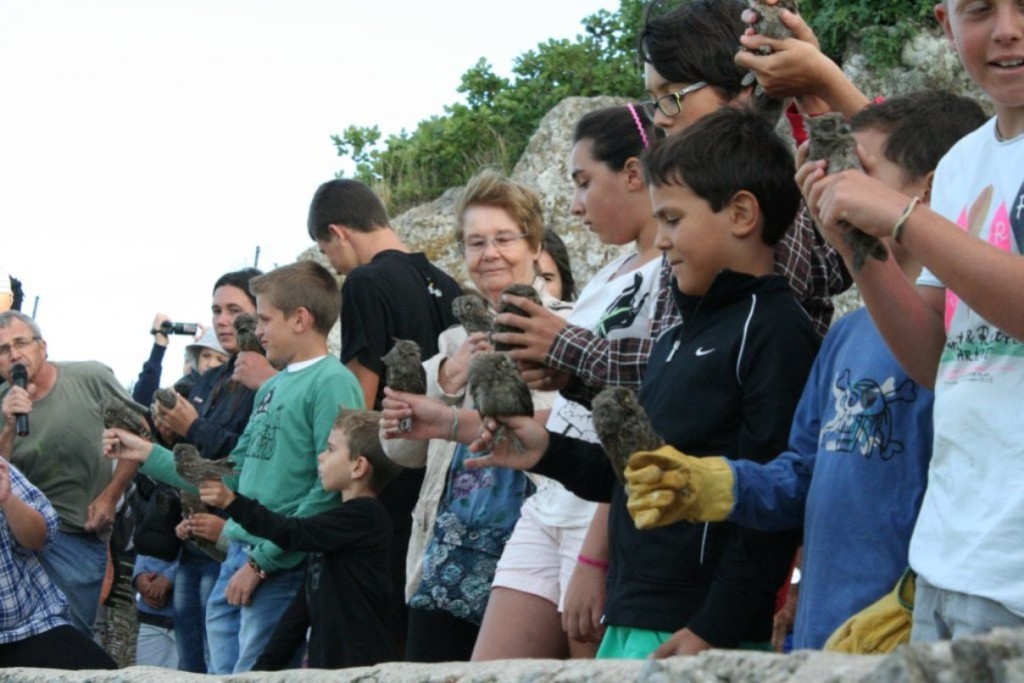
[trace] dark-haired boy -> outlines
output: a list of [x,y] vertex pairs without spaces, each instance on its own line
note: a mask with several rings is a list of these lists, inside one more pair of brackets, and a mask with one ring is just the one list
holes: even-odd
[[[793,643],[794,649],[819,648],[844,621],[891,591],[907,565],[910,538],[925,490],[932,438],[932,393],[909,378],[890,352],[865,307],[837,322],[826,337],[795,414],[788,450],[766,465],[744,461],[724,462],[729,468],[711,469],[683,454],[642,455],[631,461],[630,477],[643,477],[652,483],[634,488],[629,507],[637,517],[651,510],[675,508],[669,519],[729,520],[748,527],[768,530],[804,527],[804,552]],[[921,92],[897,97],[864,109],[851,119],[854,134],[863,151],[862,160],[866,174],[905,194],[928,199],[936,165],[955,142],[984,123],[986,114],[974,100],[942,92]],[[892,256],[911,282],[918,276],[921,267],[903,248],[887,239]],[[653,472],[640,472],[641,467],[653,465],[671,473],[675,485],[658,489]],[[685,481],[692,505],[679,507],[678,485]],[[728,504],[705,505],[709,499]]]
[[453,299],[461,293],[461,288],[451,277],[429,262],[423,253],[411,251],[390,225],[384,205],[368,186],[355,180],[337,179],[322,183],[310,203],[307,232],[336,270],[346,278],[342,288],[342,362],[354,372],[363,388],[367,409],[379,409],[383,394],[384,367],[381,359],[392,347],[396,338],[414,340],[420,346],[424,359],[436,355],[438,334],[457,322],[450,307]]
[[204,503],[224,509],[231,518],[252,533],[270,540],[286,550],[311,552],[304,590],[297,595],[253,669],[257,670],[280,670],[287,667],[295,651],[304,643],[307,629],[311,627],[309,643],[309,665],[313,668],[337,668],[372,665],[397,659],[387,625],[387,608],[390,591],[389,567],[390,519],[376,496],[389,484],[399,469],[385,456],[378,437],[379,414],[371,411],[340,410],[324,450],[318,457],[320,481],[325,491],[339,491],[343,505],[308,518],[295,518],[277,514],[246,496],[233,494],[221,481],[207,480],[200,485],[200,495]]
[[[784,278],[773,274],[774,246],[791,223],[799,205],[799,192],[792,180],[793,158],[767,121],[745,109],[725,107],[705,117],[684,132],[653,145],[644,162],[659,228],[657,243],[669,261],[675,283],[671,296],[684,321],[665,332],[654,345],[639,397],[657,433],[671,446],[701,454],[765,462],[784,447],[794,410],[820,339]],[[685,655],[712,647],[736,647],[770,640],[775,593],[784,579],[797,538],[792,534],[775,535],[742,530],[734,525],[677,523],[651,531],[639,531],[628,514],[625,493],[600,446],[550,433],[531,420],[514,418],[507,420],[528,449],[522,455],[499,445],[491,455],[469,461],[468,466],[498,465],[533,471],[556,479],[581,498],[611,503],[609,528],[611,552],[604,621],[608,626],[598,657],[645,657],[660,647]]]
[[[363,395],[353,374],[328,354],[327,336],[337,317],[340,297],[334,277],[318,263],[306,261],[284,266],[252,280],[249,285],[257,300],[257,335],[269,361],[282,370],[260,386],[255,395],[253,414],[230,456],[240,473],[226,482],[244,494],[257,498],[274,512],[304,518],[337,506],[337,495],[324,491],[317,478],[316,454],[322,450],[330,432],[339,406],[362,408]],[[302,584],[304,553],[289,552],[229,521],[222,532],[232,541],[207,605],[206,622],[213,674],[249,671]],[[104,453],[111,458],[145,461],[144,473],[181,488],[195,489],[176,474],[172,453],[122,430],[113,429],[104,431]]]
[[[380,409],[384,385],[384,367],[381,358],[391,350],[395,339],[413,340],[419,345],[423,359],[438,353],[438,336],[457,322],[452,312],[452,301],[462,292],[457,282],[430,262],[422,252],[411,252],[390,224],[384,205],[369,187],[355,180],[336,179],[324,183],[318,188],[310,204],[307,226],[309,235],[337,271],[346,276],[342,289],[341,333],[341,360],[356,376],[362,386],[366,409]],[[401,473],[382,498],[395,527],[392,546],[393,580],[392,629],[397,647],[404,649],[407,608],[403,599],[406,581],[405,562],[411,532],[412,514],[423,480],[424,470],[411,469]]]

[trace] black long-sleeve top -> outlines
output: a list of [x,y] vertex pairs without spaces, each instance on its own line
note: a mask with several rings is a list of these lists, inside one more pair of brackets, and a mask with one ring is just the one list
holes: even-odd
[[388,597],[390,593],[389,557],[392,526],[384,506],[374,497],[355,498],[332,510],[306,518],[289,517],[272,512],[255,501],[240,495],[225,509],[229,516],[250,532],[270,540],[285,550],[311,552],[303,592],[297,597],[276,629],[268,647],[256,664],[256,669],[275,670],[287,665],[304,638],[307,625],[312,627],[309,644],[309,665],[314,668],[336,668],[371,665],[397,659],[387,624]]
[[[821,340],[783,278],[774,275],[758,278],[723,270],[704,297],[696,298],[673,292],[684,322],[663,334],[654,347],[639,397],[656,431],[666,443],[690,455],[768,461],[785,450],[793,414]],[[746,530],[729,523],[695,524],[682,522],[646,531],[637,530],[626,508],[627,497],[600,446],[552,434],[549,449],[533,471],[556,479],[581,498],[612,503],[609,523],[611,559],[607,580],[606,624],[669,632],[687,627],[716,647],[734,647],[742,642],[770,640],[775,594],[782,583],[799,540],[799,531],[770,534]]]

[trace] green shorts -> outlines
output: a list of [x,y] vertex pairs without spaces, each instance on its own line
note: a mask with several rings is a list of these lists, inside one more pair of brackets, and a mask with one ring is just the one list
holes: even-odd
[[630,627],[609,625],[606,629],[596,656],[597,659],[644,659],[650,656],[657,648],[671,637],[672,633]]
[[[596,656],[597,659],[643,659],[648,657],[659,647],[671,637],[673,633],[628,627],[611,625],[607,627]],[[745,650],[774,652],[770,642],[743,642],[738,645],[736,649]]]

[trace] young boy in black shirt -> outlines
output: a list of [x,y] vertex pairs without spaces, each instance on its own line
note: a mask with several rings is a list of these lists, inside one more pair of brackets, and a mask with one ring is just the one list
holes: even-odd
[[323,489],[340,491],[342,506],[307,518],[288,517],[273,512],[253,500],[232,492],[218,480],[203,481],[199,492],[204,503],[225,509],[229,516],[250,532],[268,539],[286,550],[311,552],[304,589],[290,606],[253,669],[258,670],[279,670],[289,664],[310,626],[309,659],[310,668],[336,668],[371,665],[397,659],[387,625],[387,608],[390,591],[389,550],[392,528],[388,514],[376,497],[400,470],[384,454],[378,438],[379,413],[341,409],[328,439],[326,450],[318,456],[318,470]]

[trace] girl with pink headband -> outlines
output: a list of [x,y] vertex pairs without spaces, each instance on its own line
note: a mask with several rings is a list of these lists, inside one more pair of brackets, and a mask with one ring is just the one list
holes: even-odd
[[[607,569],[607,507],[580,500],[555,481],[544,479],[535,494],[524,503],[522,514],[498,564],[489,601],[472,659],[594,657],[603,629],[599,621],[604,607],[605,573]],[[633,246],[633,250],[607,264],[583,290],[567,322],[591,330],[603,338],[646,337],[659,285],[660,253],[655,244],[657,230],[639,158],[657,132],[633,104],[592,111],[577,121],[569,163],[574,189],[571,210],[603,245]],[[559,395],[553,407],[546,427],[572,436],[597,441],[588,409]],[[594,548],[583,543],[592,519],[596,528]]]

